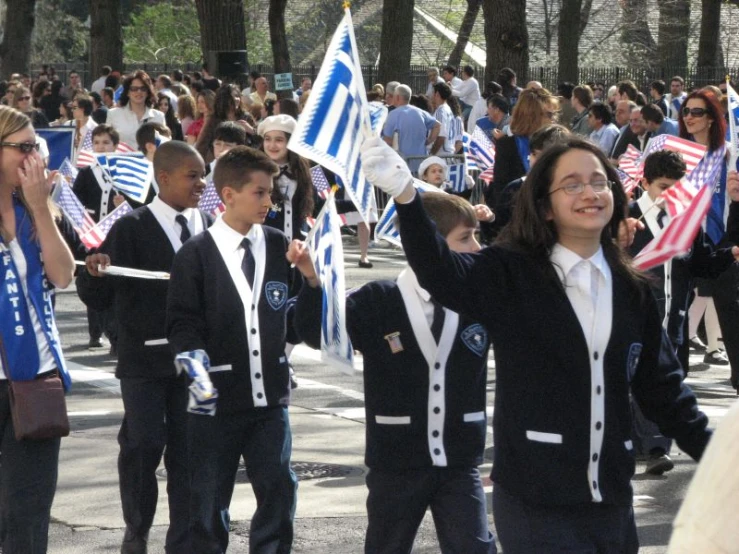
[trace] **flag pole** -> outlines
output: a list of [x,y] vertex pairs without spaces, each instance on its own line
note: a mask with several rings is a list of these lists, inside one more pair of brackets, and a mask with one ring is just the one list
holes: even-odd
[[[369,120],[369,113],[365,108],[363,111],[362,124],[362,134],[365,139],[373,138],[373,132]],[[342,6],[346,16],[351,20],[351,14],[350,10],[351,4],[350,0],[342,0]],[[352,24],[353,27],[353,21]]]

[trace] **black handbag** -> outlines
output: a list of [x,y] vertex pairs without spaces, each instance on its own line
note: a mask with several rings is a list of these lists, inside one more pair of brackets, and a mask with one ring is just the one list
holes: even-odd
[[63,385],[62,381],[57,371],[49,372],[29,381],[12,381],[3,342],[0,336],[0,354],[8,385],[10,406],[13,426],[16,440],[42,440],[60,437],[68,436],[70,431]]

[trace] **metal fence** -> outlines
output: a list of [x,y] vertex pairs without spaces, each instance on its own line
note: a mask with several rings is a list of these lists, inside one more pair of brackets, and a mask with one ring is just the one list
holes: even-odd
[[[584,67],[580,69],[579,83],[601,82],[609,86],[626,79],[634,81],[639,89],[646,92],[651,82],[657,79],[664,80],[668,85],[671,78],[677,74],[685,79],[687,89],[702,87],[711,84],[715,85],[724,80],[726,75],[739,76],[739,67],[698,69],[698,66],[666,66],[650,68],[628,67]],[[124,64],[122,71],[127,72],[141,68],[154,78],[160,74],[169,74],[175,69],[180,69],[188,74],[201,69],[201,64],[192,62],[182,65],[159,63]],[[519,77],[519,85],[523,87],[528,80],[539,80],[548,90],[556,91],[559,80],[557,67],[530,67],[527,74]],[[88,88],[98,76],[89,75],[89,64],[85,62],[51,64],[59,76],[66,84],[70,71],[77,71]],[[427,75],[430,66],[412,65],[405,79],[399,79],[410,87],[415,93],[424,93],[428,83]],[[303,77],[316,78],[321,65],[309,65],[293,66],[292,71],[294,88],[298,87]],[[378,67],[373,65],[363,65],[362,72],[367,90],[377,82]],[[272,66],[265,64],[254,64],[249,69],[258,71],[271,80],[274,74]],[[484,68],[475,67],[476,77],[482,86],[484,82]],[[32,75],[37,75],[41,68],[37,67],[32,70]]]

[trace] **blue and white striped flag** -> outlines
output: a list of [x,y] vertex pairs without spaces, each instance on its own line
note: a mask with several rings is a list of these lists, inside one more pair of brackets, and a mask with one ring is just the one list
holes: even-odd
[[373,195],[372,186],[364,177],[359,156],[359,148],[366,136],[371,135],[370,110],[362,77],[350,11],[348,7],[332,39],[308,100],[288,145],[289,149],[329,169],[344,183],[347,193],[356,206],[363,220],[369,224]]
[[306,239],[317,275],[321,283],[322,293],[321,346],[322,359],[337,366],[344,372],[350,375],[354,374],[353,349],[346,325],[346,305],[343,249],[340,229],[342,224],[336,210],[334,195],[330,194]]
[[737,170],[737,159],[739,156],[739,95],[727,80],[727,91],[729,128],[729,136],[728,140],[731,146],[730,158],[728,164],[728,170]]
[[[394,199],[391,198],[386,205],[375,229],[375,236],[377,240],[385,240],[390,243],[402,248],[399,229],[396,224],[397,218],[397,214]],[[429,192],[435,192],[447,194],[443,190],[418,179],[414,179],[414,186],[418,192],[422,193]]]
[[153,165],[141,154],[101,154],[96,156],[99,164],[110,175],[115,189],[132,199],[140,203],[144,203],[148,195],[153,177]]
[[448,180],[445,184],[444,189],[449,190],[455,193],[462,193],[468,190],[468,186],[466,180],[467,173],[466,173],[464,164],[455,164],[448,167]]

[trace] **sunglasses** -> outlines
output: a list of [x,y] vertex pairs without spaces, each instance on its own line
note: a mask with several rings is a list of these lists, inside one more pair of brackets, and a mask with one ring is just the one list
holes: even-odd
[[31,96],[23,96],[19,98],[18,101],[27,101],[31,100]]
[[144,86],[131,86],[129,89],[130,92],[146,92],[149,90],[148,87]]
[[38,151],[40,147],[39,143],[22,142],[24,143],[4,142],[0,142],[0,147],[10,147],[19,149],[22,153],[27,154],[31,153],[35,150]]
[[696,108],[682,107],[682,114],[685,118],[689,115],[693,117],[697,117],[698,118],[703,117],[709,113],[707,109],[703,108]]

